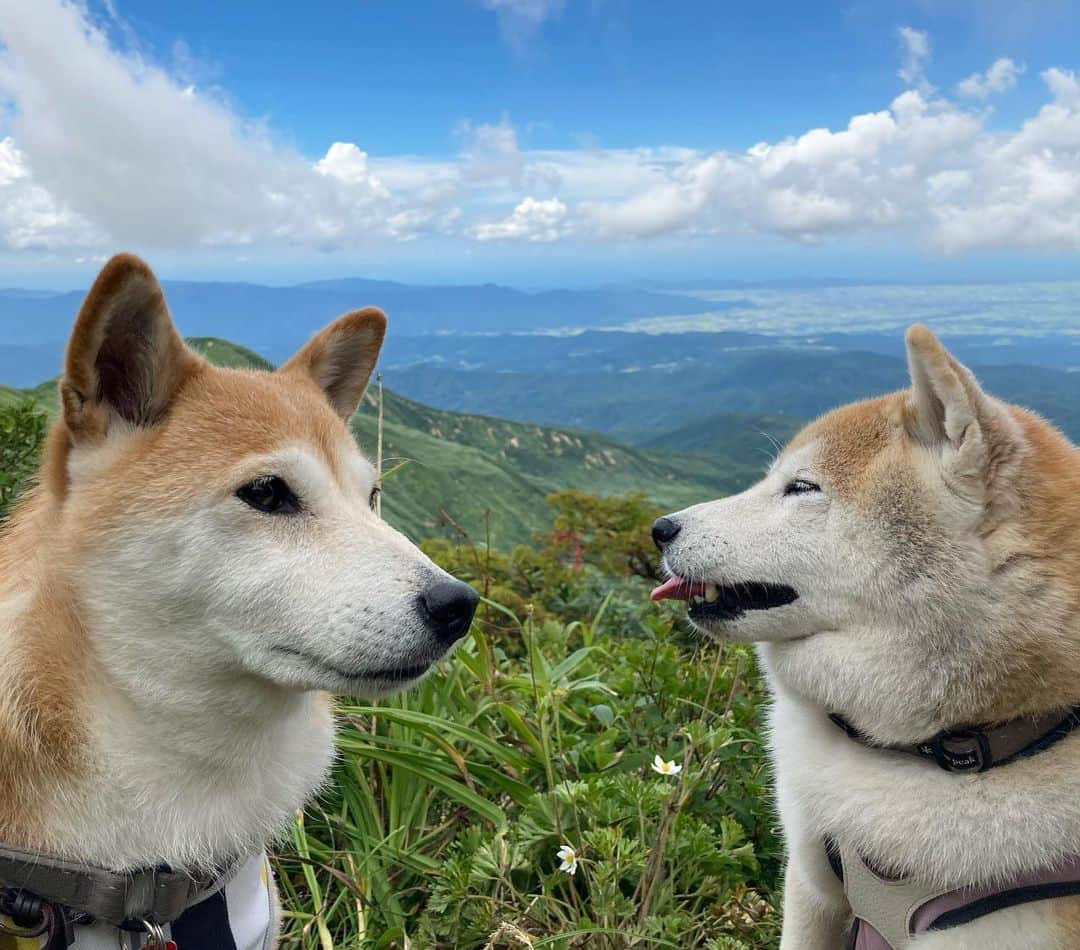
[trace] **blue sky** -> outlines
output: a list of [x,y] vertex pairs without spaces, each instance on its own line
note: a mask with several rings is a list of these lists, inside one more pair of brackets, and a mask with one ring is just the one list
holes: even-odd
[[[1001,3],[724,3],[693,0],[670,4],[616,0],[564,4],[538,25],[500,28],[500,18],[477,0],[350,0],[274,5],[246,0],[224,4],[211,0],[172,3],[117,0],[118,7],[142,41],[168,62],[179,40],[198,61],[195,78],[221,84],[244,114],[267,117],[279,133],[316,158],[335,138],[356,141],[371,153],[451,154],[461,145],[453,131],[460,122],[497,122],[508,116],[531,147],[574,148],[589,140],[608,147],[673,144],[704,149],[739,149],[817,126],[840,127],[854,114],[876,110],[902,90],[897,29],[905,24],[928,31],[934,50],[934,77],[947,84],[986,68],[999,55],[1036,63],[1074,65],[1080,28],[1080,7],[1045,3],[1043,16],[1012,12]],[[1037,76],[1030,76],[1002,112],[1025,115],[1040,98]]]
[[1003,3],[999,0],[819,3],[630,2],[626,0],[459,0],[281,3],[121,0],[7,0],[0,33],[0,280],[7,284],[78,283],[114,248],[138,249],[174,276],[282,280],[349,274],[436,280],[488,280],[543,285],[652,277],[781,277],[798,274],[919,279],[1073,277],[1080,240],[1080,83],[1074,74],[1080,10],[1066,2]]

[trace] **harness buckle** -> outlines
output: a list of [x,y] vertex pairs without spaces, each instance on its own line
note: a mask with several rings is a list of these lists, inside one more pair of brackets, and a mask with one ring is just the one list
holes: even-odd
[[942,732],[929,741],[927,751],[931,754],[938,766],[948,772],[957,773],[982,772],[992,763],[992,753],[986,736],[979,730]]

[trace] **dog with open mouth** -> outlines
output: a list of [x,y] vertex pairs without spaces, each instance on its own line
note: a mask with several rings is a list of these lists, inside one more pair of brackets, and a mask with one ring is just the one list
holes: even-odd
[[275,373],[214,367],[182,343],[152,271],[136,257],[121,255],[107,263],[84,301],[67,347],[58,418],[52,425],[37,486],[0,532],[0,945],[45,926],[51,947],[112,948],[131,930],[135,946],[197,950],[254,950],[276,944],[276,900],[263,851],[326,779],[335,752],[331,692],[376,698],[416,682],[467,633],[479,598],[474,590],[446,573],[373,511],[379,476],[355,444],[346,422],[359,404],[380,351],[387,319],[375,308],[352,312],[331,323]]
[[756,642],[771,694],[770,738],[779,810],[787,847],[782,950],[1063,950],[1080,947],[1080,864],[1080,657],[1080,450],[1034,413],[998,401],[922,326],[906,334],[911,389],[835,410],[805,428],[783,451],[760,482],[741,494],[659,518],[652,529],[670,579],[655,590],[652,598],[685,600],[694,625],[718,639]]

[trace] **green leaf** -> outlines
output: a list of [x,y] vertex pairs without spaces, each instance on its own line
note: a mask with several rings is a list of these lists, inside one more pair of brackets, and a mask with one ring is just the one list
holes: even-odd
[[603,704],[597,704],[589,708],[593,715],[603,726],[608,727],[612,725],[615,720],[615,713],[609,705]]

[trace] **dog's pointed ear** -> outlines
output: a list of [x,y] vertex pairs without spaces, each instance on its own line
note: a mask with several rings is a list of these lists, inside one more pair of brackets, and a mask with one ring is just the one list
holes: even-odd
[[983,391],[972,372],[953,357],[930,330],[922,325],[914,325],[907,331],[906,340],[911,387],[906,416],[910,435],[921,443],[936,447],[946,455],[956,475],[980,477],[984,484],[993,484],[1023,452],[1025,439],[1018,423],[1005,405]]
[[359,405],[375,367],[385,334],[387,321],[382,311],[370,307],[344,315],[322,330],[285,364],[278,371],[284,373],[302,373],[310,377],[321,387],[334,410],[346,421]]
[[181,385],[202,363],[202,359],[186,347],[173,324],[158,281],[148,266],[138,257],[122,253],[109,260],[95,280],[80,309],[66,351],[64,372],[60,382],[60,395],[64,421],[75,443],[105,435],[113,418],[135,426],[151,426],[162,418]]

